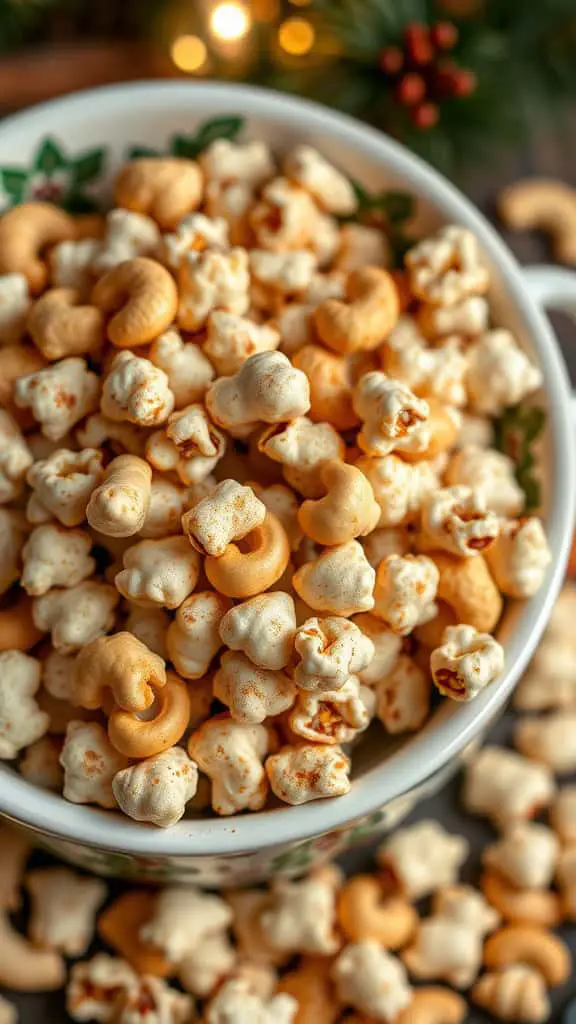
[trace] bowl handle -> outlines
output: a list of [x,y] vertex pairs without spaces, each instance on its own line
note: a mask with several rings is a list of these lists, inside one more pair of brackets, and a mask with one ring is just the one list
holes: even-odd
[[[576,324],[576,270],[544,264],[521,268],[531,297],[545,309],[552,309],[567,314]],[[576,422],[576,389],[573,389],[572,407],[573,417]]]

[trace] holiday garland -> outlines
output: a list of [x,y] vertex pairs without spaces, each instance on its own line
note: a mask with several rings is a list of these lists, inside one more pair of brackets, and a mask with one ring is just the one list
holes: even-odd
[[306,95],[363,118],[400,139],[424,157],[450,173],[457,173],[463,165],[479,161],[495,146],[518,139],[522,132],[533,131],[536,118],[562,112],[563,102],[576,96],[576,7],[573,0],[552,0],[544,5],[523,0],[314,0],[306,10],[314,25],[317,42],[314,52],[280,71],[263,46],[255,78],[280,88]]

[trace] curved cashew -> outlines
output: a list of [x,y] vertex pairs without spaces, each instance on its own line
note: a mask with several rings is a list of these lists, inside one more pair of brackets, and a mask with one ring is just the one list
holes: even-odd
[[0,908],[11,911],[17,910],[21,905],[20,887],[25,865],[30,852],[30,844],[22,833],[5,825],[0,828]]
[[543,178],[531,178],[514,184],[503,191],[498,200],[498,207],[501,218],[508,227],[518,230],[529,230],[538,229],[551,234],[554,254],[559,261],[576,264],[576,190],[559,181]]
[[495,872],[487,872],[480,878],[480,886],[488,902],[501,914],[503,919],[514,924],[534,925],[544,928],[555,928],[560,924],[562,917],[560,899],[557,893],[543,889],[519,889],[505,881],[503,877]]
[[166,683],[157,695],[153,718],[139,719],[136,714],[120,709],[114,709],[109,716],[108,727],[109,740],[116,749],[128,757],[140,759],[150,757],[163,752],[178,743],[188,726],[190,715],[190,699],[186,683],[174,673],[168,672],[166,676]]
[[365,475],[354,466],[338,460],[330,460],[320,468],[320,477],[327,494],[318,500],[306,500],[301,506],[298,513],[298,520],[304,533],[317,543],[327,546],[337,545],[372,532],[380,518],[380,507],[375,499],[371,485]]
[[204,567],[207,578],[216,590],[228,597],[237,598],[248,598],[261,593],[269,588],[282,576],[288,565],[290,557],[290,547],[286,533],[278,519],[268,510],[263,522],[249,533],[239,545],[229,544],[220,557],[209,556],[205,558]]
[[467,1015],[468,1007],[466,1001],[457,993],[441,987],[431,986],[415,990],[409,1006],[400,1013],[395,1020],[394,1024],[461,1024]]
[[340,1017],[340,1005],[330,978],[330,973],[332,966],[332,958],[309,956],[303,958],[297,967],[281,977],[275,991],[292,996],[298,1002],[298,1008],[293,1024],[334,1024]]
[[26,594],[21,594],[14,604],[0,611],[0,651],[15,650],[26,651],[32,648],[44,635],[46,631],[38,629],[34,622],[32,612],[33,602]]
[[539,927],[527,925],[511,925],[500,929],[488,938],[484,948],[484,966],[489,969],[499,969],[514,964],[522,963],[536,968],[546,979],[548,986],[552,987],[563,984],[571,975],[572,957],[569,948],[559,937]]
[[54,951],[37,949],[13,929],[6,913],[3,910],[0,914],[0,984],[15,991],[30,992],[53,991],[62,988],[66,975],[66,967],[63,958]]
[[152,706],[159,690],[165,686],[166,676],[164,661],[128,632],[122,632],[109,636],[101,636],[84,647],[76,658],[74,669],[74,703],[92,710],[102,707],[107,689],[111,690],[116,704],[122,709],[129,712],[144,711]]
[[383,342],[398,320],[400,309],[397,289],[393,279],[387,271],[377,267],[364,267],[350,274],[347,286],[347,302],[329,298],[318,306],[313,317],[319,337],[332,350],[342,354],[376,348]]
[[117,457],[107,467],[102,481],[92,493],[86,509],[86,516],[92,528],[107,536],[122,538],[131,536],[139,532],[143,527],[150,500],[151,491],[152,471],[148,463],[137,456],[124,454]]
[[48,203],[25,203],[12,208],[0,218],[0,275],[14,272],[21,273],[27,278],[30,290],[34,295],[42,292],[46,285],[48,274],[47,265],[40,256],[46,248],[63,241],[74,239],[76,235],[76,227],[72,218],[62,210]]
[[417,628],[417,638],[426,646],[437,647],[441,645],[445,626],[460,623],[473,626],[480,632],[492,634],[500,618],[503,606],[503,599],[489,571],[484,557],[480,554],[468,559],[457,558],[448,554],[432,552],[428,555],[435,563],[439,571],[439,580],[436,598],[439,603],[439,612],[436,618]]
[[140,931],[152,918],[155,910],[156,894],[145,889],[136,889],[125,892],[99,915],[97,927],[100,938],[139,974],[165,978],[173,972],[174,967],[158,949],[140,938]]
[[70,288],[53,288],[42,295],[32,306],[27,319],[27,328],[37,347],[47,360],[58,360],[64,357],[82,355],[94,352],[104,343],[106,334],[103,313],[95,306],[83,304],[80,293]]
[[351,392],[353,383],[350,365],[346,359],[330,352],[318,345],[308,344],[293,355],[292,364],[306,374],[310,388],[310,408],[307,415],[313,422],[329,422],[336,430],[343,431],[354,428],[360,421],[353,408]]
[[368,875],[356,875],[350,879],[341,891],[338,902],[338,917],[339,923],[347,939],[352,942],[361,942],[365,940],[374,940],[385,949],[396,950],[403,948],[411,939],[418,922],[418,916],[414,908],[405,900],[399,897],[386,898],[384,887],[376,876]]
[[48,364],[35,347],[22,344],[0,346],[0,407],[5,408],[16,419],[20,426],[25,428],[34,425],[35,421],[30,411],[18,408],[13,401],[14,386],[18,378],[28,376],[45,368]]
[[167,329],[174,319],[178,303],[178,295],[176,285],[171,275],[159,262],[143,257],[139,257],[124,262],[108,271],[95,285],[92,295],[92,301],[102,312],[114,314],[108,324],[108,338],[116,347],[125,348],[147,344]]
[[191,160],[173,157],[148,158],[133,159],[121,169],[115,181],[114,195],[117,206],[153,217],[161,227],[167,229],[175,227],[181,218],[198,207],[202,198],[203,176],[198,164]]

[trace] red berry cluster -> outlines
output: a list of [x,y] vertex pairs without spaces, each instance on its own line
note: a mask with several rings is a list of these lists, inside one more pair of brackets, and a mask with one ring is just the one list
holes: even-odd
[[379,60],[380,69],[393,85],[395,97],[400,104],[409,108],[414,125],[423,130],[431,129],[438,122],[440,114],[439,102],[448,98],[463,98],[474,92],[477,84],[476,76],[471,70],[459,67],[448,55],[458,42],[458,30],[453,23],[440,21],[430,26],[413,22],[407,25],[403,33],[402,46],[389,46],[382,50]]

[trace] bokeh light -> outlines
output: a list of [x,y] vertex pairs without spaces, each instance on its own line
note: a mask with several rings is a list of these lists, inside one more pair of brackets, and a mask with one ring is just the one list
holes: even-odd
[[249,13],[244,5],[234,0],[226,0],[215,7],[211,14],[209,22],[211,32],[219,41],[230,42],[237,41],[245,36],[250,29],[251,23]]
[[176,38],[173,42],[171,49],[171,55],[173,63],[182,71],[191,73],[199,71],[205,64],[207,59],[207,49],[205,44],[202,39],[194,35],[183,35]]
[[279,28],[278,37],[281,48],[287,53],[294,56],[302,56],[310,52],[314,44],[315,38],[315,32],[313,27],[310,22],[303,18],[295,17],[286,20]]

